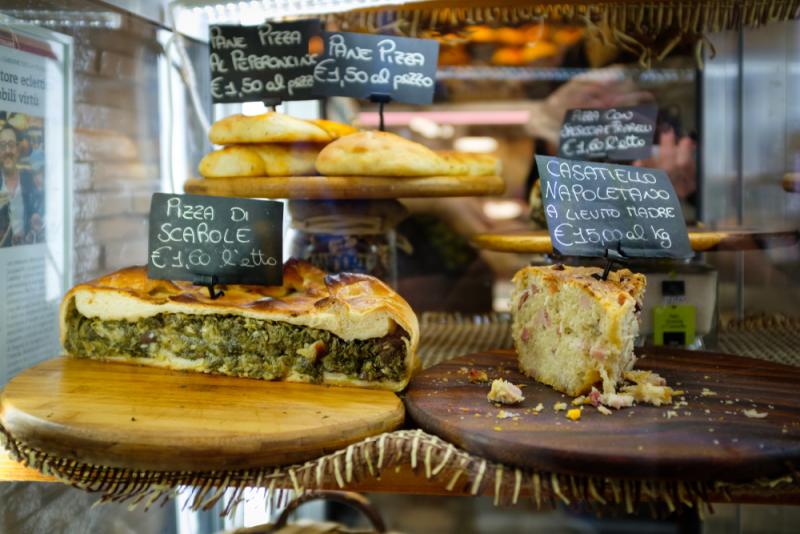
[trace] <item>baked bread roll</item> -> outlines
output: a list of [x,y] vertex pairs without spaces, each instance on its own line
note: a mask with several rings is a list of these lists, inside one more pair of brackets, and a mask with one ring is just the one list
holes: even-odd
[[378,279],[366,275],[345,273],[329,275],[305,262],[291,260],[284,265],[283,286],[219,285],[224,295],[212,301],[205,288],[186,282],[148,279],[145,267],[131,267],[72,288],[64,298],[60,309],[61,341],[67,352],[73,356],[243,377],[376,388],[398,391],[403,389],[419,366],[416,353],[419,337],[418,320],[410,307],[400,296]]
[[403,177],[454,175],[452,167],[445,159],[423,145],[406,139],[393,133],[377,131],[364,131],[343,137],[327,145],[320,153],[317,159],[316,167],[320,174],[330,176],[378,176]]
[[512,335],[517,352],[521,371],[561,392],[574,396],[589,393],[595,383],[603,381],[603,392],[613,393],[624,372],[632,369],[636,358],[633,351],[634,341],[639,331],[639,318],[646,282],[645,276],[624,269],[609,273],[607,281],[599,278],[604,270],[597,268],[555,266],[528,266],[515,274],[512,296]]
[[272,143],[268,144],[251,144],[231,145],[207,154],[201,161],[199,165],[199,173],[206,178],[245,177],[280,176],[304,176],[317,174],[315,164],[316,158],[323,145],[315,143],[301,143],[285,144]]
[[459,152],[453,151],[439,151],[438,153],[451,167],[448,171],[454,175],[465,176],[498,176],[501,172],[501,167],[500,160],[493,155],[482,153]]
[[268,112],[263,114],[252,116],[237,114],[221,119],[212,125],[209,132],[209,139],[213,144],[226,145],[246,143],[290,143],[301,142],[326,143],[332,140],[331,135],[324,129],[314,123],[276,112]]
[[316,119],[308,121],[311,123],[326,131],[333,140],[356,133],[360,130],[352,126],[324,119]]

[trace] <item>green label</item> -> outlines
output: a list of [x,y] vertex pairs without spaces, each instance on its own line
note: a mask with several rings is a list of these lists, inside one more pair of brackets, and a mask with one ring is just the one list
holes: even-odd
[[654,331],[654,343],[659,346],[666,345],[688,346],[694,342],[696,329],[696,307],[689,305],[668,305],[666,306],[656,306],[653,311]]

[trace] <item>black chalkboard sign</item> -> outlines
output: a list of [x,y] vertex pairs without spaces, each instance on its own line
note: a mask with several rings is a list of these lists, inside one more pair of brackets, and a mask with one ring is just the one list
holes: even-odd
[[233,103],[264,100],[274,101],[287,100],[306,100],[312,98],[313,73],[317,55],[310,50],[312,39],[321,33],[319,20],[301,20],[283,23],[270,22],[255,26],[219,25],[210,27],[211,100],[215,103]]
[[548,226],[554,249],[563,255],[582,256],[605,256],[606,249],[619,250],[627,257],[687,258],[693,255],[679,200],[666,173],[662,170],[602,163],[568,160],[555,157],[537,155],[536,159],[541,178],[541,194]]
[[203,278],[216,277],[216,283],[235,283],[265,285],[282,285],[282,266],[283,205],[279,202],[234,198],[156,193],[152,198],[149,222],[148,277],[156,279],[181,280],[207,283]]
[[374,95],[386,96],[393,100],[416,104],[430,104],[433,99],[439,48],[437,40],[342,32],[323,32],[324,51],[319,57],[314,72],[314,93],[318,96],[347,96],[366,99]]
[[651,155],[651,151],[655,130],[658,107],[654,104],[644,104],[639,106],[602,109],[571,109],[566,114],[560,132],[559,156],[567,158],[587,160],[606,159],[617,161],[630,161],[647,158]]

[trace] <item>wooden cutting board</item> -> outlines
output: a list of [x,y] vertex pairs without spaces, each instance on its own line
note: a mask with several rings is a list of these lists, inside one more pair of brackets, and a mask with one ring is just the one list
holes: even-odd
[[419,177],[367,177],[296,176],[292,177],[253,177],[204,179],[192,178],[185,182],[184,187],[185,193],[219,196],[284,199],[334,200],[349,199],[380,199],[498,195],[504,193],[505,187],[503,179],[498,176],[441,176]]
[[18,440],[47,452],[93,464],[143,469],[200,471],[247,468],[300,462],[323,455],[370,436],[395,429],[403,423],[404,413],[402,402],[394,393],[387,391],[267,381],[172,371],[156,368],[62,357],[46,361],[17,375],[7,384],[0,397],[0,423]]
[[[689,229],[688,236],[692,249],[698,252],[749,250],[788,246],[793,246],[800,242],[800,230],[764,231],[742,230],[711,230]],[[503,252],[543,254],[548,254],[553,252],[550,235],[546,229],[535,231],[523,231],[504,233],[486,233],[474,235],[471,240],[474,245],[485,249]]]
[[[584,407],[580,421],[567,420],[565,412],[552,409],[555,402],[570,403],[572,399],[517,372],[515,352],[498,350],[464,356],[428,369],[413,379],[404,397],[408,414],[422,429],[438,435],[472,453],[509,465],[529,467],[545,471],[589,476],[657,479],[746,481],[762,477],[780,477],[790,472],[789,462],[800,467],[800,369],[759,360],[707,352],[648,348],[636,368],[658,371],[673,387],[685,390],[686,407],[639,405],[604,416],[590,405]],[[490,379],[500,377],[525,386],[521,389],[526,398],[520,406],[498,408],[486,400],[490,385],[470,383],[463,369],[485,370]],[[749,418],[742,412],[751,408],[768,415],[764,419]],[[498,419],[500,410],[519,414],[517,419]],[[545,406],[538,416],[531,411],[539,402]],[[667,418],[668,410],[675,411],[675,417]],[[714,393],[703,396],[703,387]]]

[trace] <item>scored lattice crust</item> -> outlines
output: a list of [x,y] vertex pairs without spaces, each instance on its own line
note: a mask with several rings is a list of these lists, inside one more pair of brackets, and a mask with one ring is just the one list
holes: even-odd
[[[379,339],[392,334],[399,327],[406,333],[404,355],[403,376],[396,380],[373,381],[326,371],[321,378],[323,383],[387,389],[400,391],[420,365],[416,352],[419,340],[419,328],[416,316],[406,301],[380,280],[367,275],[347,273],[329,275],[305,262],[290,260],[284,266],[283,286],[219,285],[224,295],[212,301],[206,288],[193,285],[189,282],[148,279],[145,267],[131,267],[74,287],[66,295],[61,306],[61,343],[67,347],[69,314],[76,310],[81,316],[109,321],[135,322],[163,314],[185,314],[191,316],[233,316],[280,323],[329,332],[345,341]],[[170,368],[208,371],[201,362],[175,357],[159,358],[117,356],[101,358]],[[293,372],[283,380],[309,382],[309,377]]]

